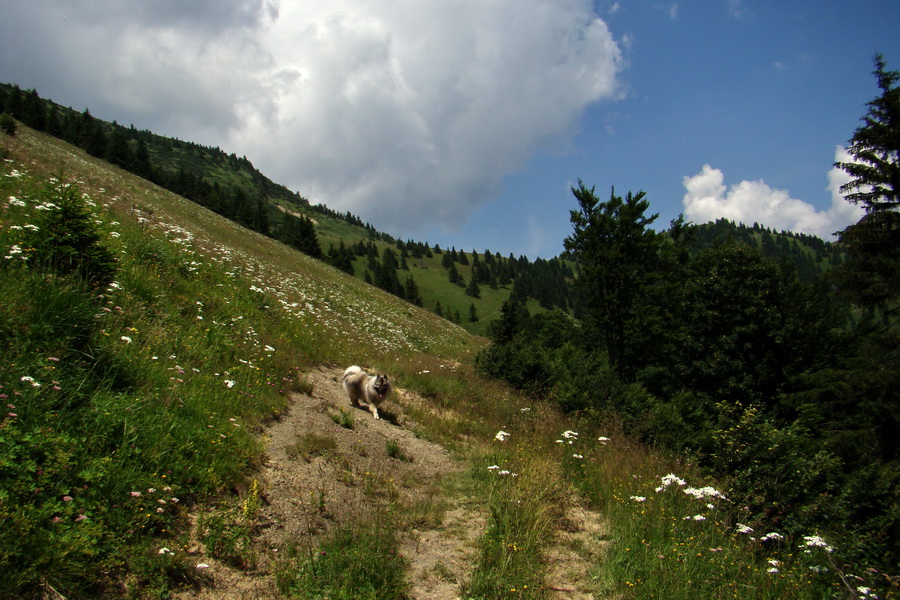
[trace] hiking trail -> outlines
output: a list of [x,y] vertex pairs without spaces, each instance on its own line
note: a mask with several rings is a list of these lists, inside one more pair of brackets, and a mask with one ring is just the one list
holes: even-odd
[[[399,550],[408,562],[409,597],[418,600],[460,600],[462,586],[477,557],[477,543],[487,524],[485,509],[478,500],[459,493],[447,494],[441,483],[464,467],[444,447],[415,436],[416,423],[405,414],[404,407],[428,401],[397,387],[381,407],[382,420],[373,419],[366,408],[352,407],[339,381],[344,369],[322,365],[304,374],[312,392],[292,394],[287,410],[262,427],[261,436],[266,451],[259,469],[247,481],[258,481],[261,503],[257,516],[253,542],[254,566],[239,568],[214,559],[195,535],[188,552],[193,562],[209,565],[204,571],[207,583],[198,589],[182,591],[173,596],[179,600],[259,600],[281,597],[276,587],[275,568],[290,546],[312,552],[320,538],[338,525],[359,515],[377,502],[389,503],[401,498],[409,505],[425,507],[420,520],[411,514]],[[603,525],[599,515],[574,503],[566,509],[545,558],[549,598],[577,600],[592,599],[589,577],[590,559],[597,556]],[[313,456],[298,454],[298,441],[303,435],[333,440],[324,451]],[[353,423],[350,428],[339,425],[342,419]],[[391,457],[387,445],[400,449]],[[199,516],[192,516],[196,532]]]

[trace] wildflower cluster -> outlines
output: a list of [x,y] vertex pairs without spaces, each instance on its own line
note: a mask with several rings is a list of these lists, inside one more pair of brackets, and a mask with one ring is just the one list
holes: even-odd
[[487,467],[487,470],[495,473],[499,476],[503,476],[518,477],[519,475],[518,473],[512,472],[506,469],[502,469],[500,466],[495,464]]

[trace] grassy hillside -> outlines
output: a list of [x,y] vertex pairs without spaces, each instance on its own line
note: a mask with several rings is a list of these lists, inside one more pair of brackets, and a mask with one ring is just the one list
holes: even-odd
[[[269,490],[258,488],[258,467],[263,458],[262,423],[281,415],[297,393],[317,393],[307,374],[313,366],[357,364],[389,372],[399,391],[397,399],[416,421],[415,434],[446,446],[463,467],[454,482],[441,488],[448,499],[461,495],[486,516],[482,532],[468,532],[477,547],[453,593],[471,598],[784,598],[861,597],[856,587],[869,586],[885,598],[894,593],[882,575],[843,573],[839,556],[811,532],[806,540],[781,540],[777,531],[753,532],[741,522],[741,509],[680,461],[669,460],[626,440],[612,417],[594,414],[567,421],[549,406],[473,376],[471,358],[486,342],[459,327],[90,156],[54,138],[20,127],[16,136],[0,135],[0,392],[6,405],[0,428],[0,598],[171,597],[179,588],[209,586],[213,579],[196,565],[196,535],[211,554],[224,560],[248,553],[260,531],[254,517]],[[462,535],[439,527],[444,501],[427,496],[436,525],[410,518],[410,507],[393,489],[393,473],[349,475],[339,468],[337,476],[372,498],[307,552],[285,553],[277,567],[284,597],[408,598],[395,535],[414,540],[424,526],[438,536]],[[332,582],[359,564],[373,567],[359,588],[339,591]],[[320,430],[297,440],[327,448],[333,430]],[[601,553],[568,538],[577,531],[606,547]],[[564,562],[582,569],[560,581],[555,566]],[[586,529],[587,513],[605,515],[602,529]],[[427,261],[420,275],[437,278],[442,268]],[[335,429],[346,428],[346,415],[335,413]],[[447,291],[441,303],[465,302]],[[351,564],[332,561],[341,556],[358,557]],[[386,449],[400,462],[403,448]],[[434,481],[410,483],[433,490]],[[205,527],[196,532],[197,514]]]
[[[59,584],[84,578],[88,565],[101,564],[112,577],[126,566],[122,559],[155,535],[166,536],[179,521],[179,506],[153,505],[146,489],[164,490],[185,505],[234,483],[260,453],[252,428],[284,407],[286,394],[302,385],[300,369],[319,362],[357,363],[398,372],[419,367],[420,360],[466,360],[484,343],[456,326],[241,227],[135,177],[116,170],[48,136],[21,128],[15,137],[2,136],[5,159],[0,184],[3,201],[0,274],[3,301],[0,310],[0,386],[9,411],[2,422],[0,516],[3,545],[1,598],[51,575]],[[117,262],[113,281],[101,288],[93,287],[56,260],[66,242],[50,247],[44,244],[64,206],[83,205],[102,245],[112,250]]]

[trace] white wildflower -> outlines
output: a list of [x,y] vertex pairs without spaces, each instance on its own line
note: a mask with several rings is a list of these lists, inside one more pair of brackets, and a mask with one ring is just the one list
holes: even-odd
[[674,483],[680,486],[686,486],[686,481],[675,475],[671,473],[661,478],[662,486],[660,487],[664,488]]
[[28,383],[30,383],[32,387],[43,387],[41,386],[43,385],[36,381],[33,377],[27,376],[22,376],[21,378],[20,376],[20,381]]
[[502,442],[503,441],[510,435],[509,433],[502,430],[501,430],[496,433],[495,438],[497,440]]
[[687,488],[683,490],[683,492],[697,499],[702,499],[706,497],[716,497],[725,498],[723,494],[710,486],[706,486],[702,488]]
[[824,539],[816,535],[811,536],[804,536],[804,545],[800,547],[801,549],[805,547],[808,554],[810,552],[809,548],[818,547],[823,548],[826,552],[830,553],[834,551],[834,548],[828,544]]

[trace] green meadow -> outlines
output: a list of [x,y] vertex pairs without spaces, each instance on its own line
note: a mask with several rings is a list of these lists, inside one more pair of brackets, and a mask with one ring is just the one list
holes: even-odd
[[[180,591],[209,585],[209,575],[189,554],[191,514],[207,514],[206,546],[236,564],[251,565],[255,515],[261,498],[254,474],[262,459],[261,424],[285,411],[293,392],[310,390],[306,372],[318,365],[366,364],[391,373],[396,386],[418,394],[440,410],[414,410],[418,435],[445,446],[465,468],[441,493],[467,496],[488,516],[458,597],[475,599],[562,598],[566,592],[548,583],[548,553],[558,533],[570,526],[564,508],[577,505],[600,514],[606,527],[593,540],[604,549],[587,557],[583,583],[595,598],[638,599],[896,597],[890,579],[879,573],[848,573],[837,550],[812,532],[803,539],[786,539],[777,531],[753,531],[741,522],[742,510],[689,462],[666,456],[626,438],[613,415],[591,413],[567,418],[549,405],[477,376],[471,365],[486,339],[211,212],[50,137],[20,126],[15,136],[0,135],[0,432],[0,598],[167,598]],[[414,520],[391,503],[379,502],[321,540],[321,546],[287,555],[279,566],[279,593],[288,598],[409,598],[398,539],[432,517]],[[435,301],[466,316],[470,300],[463,291],[431,284],[447,278],[437,256],[410,265],[429,308]],[[483,329],[498,314],[506,291],[483,289],[478,309]],[[330,451],[329,439],[311,435],[297,442],[297,458]],[[323,246],[350,234],[333,224],[321,232]],[[390,482],[374,482],[370,494],[391,500]],[[441,509],[422,498],[417,516]],[[386,450],[403,463],[402,446]],[[210,505],[228,508],[208,514]]]

